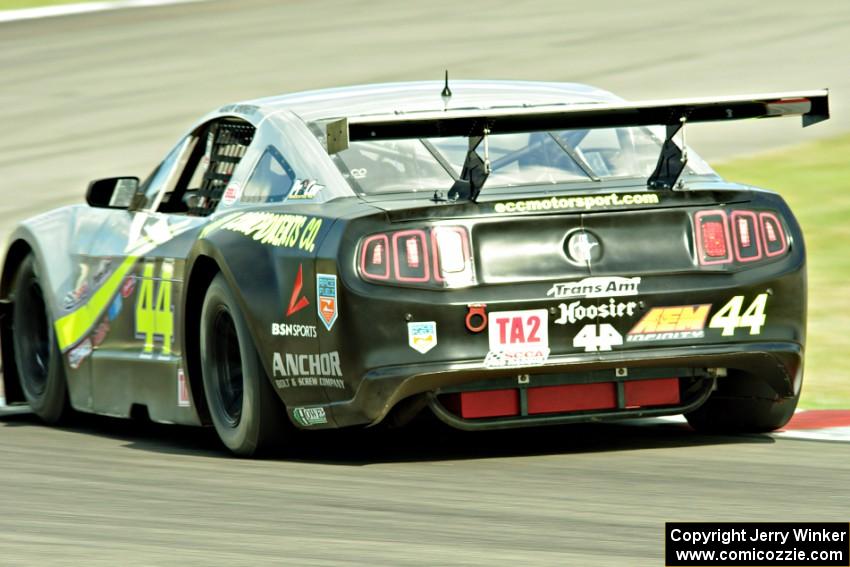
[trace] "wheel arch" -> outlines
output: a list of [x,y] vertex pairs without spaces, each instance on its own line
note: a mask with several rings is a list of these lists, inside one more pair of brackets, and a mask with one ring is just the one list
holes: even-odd
[[213,280],[222,270],[217,261],[211,256],[200,254],[193,261],[187,280],[185,296],[185,318],[183,343],[185,352],[186,368],[193,403],[199,418],[203,424],[207,425],[211,423],[210,415],[204,391],[201,362],[200,343],[200,332],[201,314],[206,292]]
[[19,267],[26,257],[33,253],[33,246],[23,238],[18,238],[11,243],[7,252],[0,278],[0,299],[2,307],[0,313],[0,357],[2,357],[2,372],[0,372],[0,388],[5,394],[6,403],[24,402],[24,396],[20,386],[13,348],[12,339],[11,301],[10,296],[14,279]]

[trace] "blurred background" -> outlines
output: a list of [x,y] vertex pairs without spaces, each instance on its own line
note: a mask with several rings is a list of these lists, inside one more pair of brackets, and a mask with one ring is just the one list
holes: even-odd
[[[453,79],[519,79],[589,83],[632,100],[831,88],[832,120],[803,130],[796,119],[690,126],[687,142],[729,179],[773,188],[785,196],[803,224],[810,256],[810,314],[804,408],[850,408],[850,258],[850,182],[850,2],[844,0],[745,2],[738,0],[622,1],[487,0],[404,2],[396,0],[212,0],[128,8],[145,2],[120,3],[120,9],[26,20],[0,11],[0,242],[4,242],[17,220],[63,205],[82,201],[87,182],[96,178],[132,174],[144,178],[189,126],[204,113],[228,102],[300,90],[385,81],[440,79],[446,68]],[[590,564],[619,564],[643,550],[634,564],[660,564],[661,520],[690,518],[679,499],[659,497],[664,482],[650,461],[621,453],[621,443],[609,458],[592,454],[566,455],[584,473],[578,485],[591,492],[574,503],[592,509],[598,502],[618,518],[587,512],[603,531],[618,523],[633,547],[586,548],[572,559]],[[676,448],[673,455],[650,448],[671,474],[716,475],[698,490],[688,484],[676,487],[694,496],[709,516],[773,517],[777,505],[760,507],[757,494],[727,486],[765,473],[756,463],[770,459],[760,441],[732,461],[752,463],[732,474],[728,447]],[[522,503],[470,490],[488,511],[466,517],[448,503],[452,533],[428,533],[452,545],[418,542],[414,527],[395,538],[409,543],[407,556],[386,554],[388,564],[417,563],[422,554],[449,562],[535,559],[535,563],[562,564],[563,555],[549,555],[544,542],[519,555],[499,547],[500,542],[463,529],[465,522],[493,523],[499,532],[514,529],[506,517],[524,508]],[[541,493],[528,497],[547,512],[526,519],[547,533],[546,522],[564,522],[567,507],[579,523],[582,515],[567,502],[550,510],[547,497],[570,481],[560,475],[570,465],[545,454],[532,464],[523,458],[505,465],[510,474],[497,480],[501,497],[528,485]],[[769,475],[772,502],[785,502],[796,515],[846,515],[850,502],[831,493],[828,479],[816,478],[806,491]],[[336,516],[342,493],[298,518],[311,535],[292,539],[308,547],[324,541],[314,530]],[[389,468],[390,508],[400,514],[419,474],[406,468],[396,477]],[[432,463],[417,505],[448,489],[461,505],[466,495]],[[309,489],[338,491],[347,485],[346,475],[328,474],[326,469],[290,469],[281,474],[310,475]],[[617,502],[630,499],[622,476],[592,478],[597,470],[626,470],[630,467],[645,474],[635,487],[645,499],[623,507]],[[817,458],[818,450],[804,449],[790,462],[834,467],[828,475],[847,474],[848,459]],[[190,457],[222,458],[204,442],[189,438]],[[0,0],[0,10],[25,9],[62,2]],[[261,465],[225,460],[217,464],[236,477]],[[478,555],[453,555],[451,548],[475,540]],[[173,497],[187,505],[172,513],[200,512],[183,493]],[[698,460],[679,471],[678,458],[691,451]],[[374,526],[391,533],[395,516],[389,514]],[[583,528],[565,540],[578,547],[590,528]],[[621,433],[606,432],[595,438],[602,445]],[[102,441],[124,444],[133,431]],[[464,474],[488,476],[492,470],[474,468]],[[275,462],[264,478],[274,486]],[[638,446],[657,446],[638,433]],[[170,564],[166,553],[150,564]],[[574,528],[562,523],[552,537]],[[315,564],[339,564],[336,555]],[[355,484],[373,482],[357,472]],[[341,538],[363,536],[343,531]]]

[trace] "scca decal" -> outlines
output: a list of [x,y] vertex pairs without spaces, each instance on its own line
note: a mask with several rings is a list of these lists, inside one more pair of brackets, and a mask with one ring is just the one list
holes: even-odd
[[225,219],[220,223],[210,227],[204,232],[203,237],[215,230],[225,230],[240,233],[264,244],[287,248],[296,248],[310,252],[314,250],[316,240],[322,225],[322,219],[300,215],[281,214],[261,212],[248,212],[234,215]]

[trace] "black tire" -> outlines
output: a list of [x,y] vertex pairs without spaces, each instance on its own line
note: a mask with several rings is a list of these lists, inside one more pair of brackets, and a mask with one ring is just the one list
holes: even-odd
[[243,315],[223,276],[219,274],[214,279],[207,291],[201,313],[200,345],[204,388],[212,422],[223,444],[235,454],[242,456],[255,456],[281,446],[289,431],[285,410],[264,371]]
[[695,430],[705,433],[763,433],[781,428],[792,418],[799,399],[799,393],[795,396],[786,398],[780,397],[763,381],[751,375],[745,374],[730,374],[730,376],[719,379],[718,388],[702,406],[684,416]]
[[68,398],[66,380],[62,356],[57,343],[51,319],[49,318],[43,290],[38,277],[38,268],[33,255],[28,255],[20,265],[14,279],[12,294],[12,338],[16,365],[22,391],[32,411],[48,424],[60,423],[71,414]]

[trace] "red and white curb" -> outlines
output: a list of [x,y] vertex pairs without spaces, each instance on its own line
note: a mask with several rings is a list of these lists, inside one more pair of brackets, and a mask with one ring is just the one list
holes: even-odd
[[70,15],[131,8],[151,7],[195,2],[199,2],[204,0],[114,0],[108,1],[76,3],[52,6],[6,10],[0,10],[0,23]]
[[[786,426],[779,430],[770,433],[770,435],[778,438],[838,442],[850,442],[850,410],[844,409],[828,409],[826,410],[798,410]],[[642,423],[645,425],[658,424],[662,423],[687,424],[684,416],[679,415],[652,419]]]

